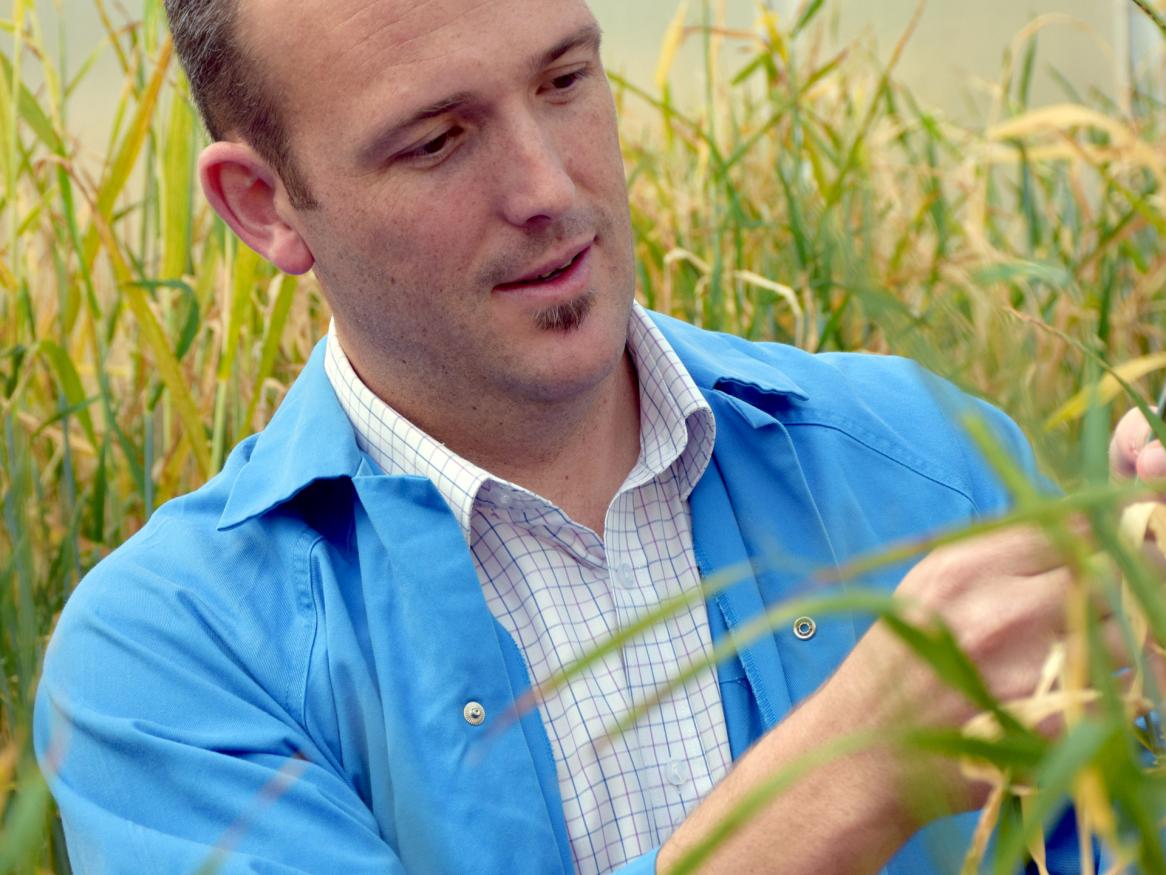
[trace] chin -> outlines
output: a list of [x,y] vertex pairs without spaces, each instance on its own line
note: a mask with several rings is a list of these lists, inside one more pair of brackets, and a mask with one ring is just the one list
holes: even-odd
[[538,337],[528,349],[535,357],[527,361],[531,367],[527,391],[541,401],[554,403],[568,401],[597,388],[614,373],[625,355],[631,302],[617,302],[590,289],[577,297],[545,305],[528,314]]
[[545,403],[565,403],[575,401],[599,389],[620,373],[620,366],[627,357],[625,344],[600,348],[592,346],[572,354],[560,356],[529,384],[538,400]]

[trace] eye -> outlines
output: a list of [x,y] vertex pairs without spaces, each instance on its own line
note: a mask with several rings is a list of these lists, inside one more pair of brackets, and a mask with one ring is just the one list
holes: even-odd
[[444,131],[438,135],[405,153],[402,157],[407,160],[420,162],[433,161],[439,159],[451,151],[464,131],[460,126],[454,126]]
[[569,92],[590,75],[589,69],[584,68],[554,77],[549,82],[549,90],[554,94],[565,94]]

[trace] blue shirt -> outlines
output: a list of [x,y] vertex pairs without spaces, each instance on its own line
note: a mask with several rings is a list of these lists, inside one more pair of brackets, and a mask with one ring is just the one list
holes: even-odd
[[[146,526],[87,576],[66,606],[47,656],[34,719],[36,745],[62,813],[72,862],[77,873],[193,871],[217,855],[223,873],[569,873],[571,865],[552,753],[537,710],[483,743],[491,726],[530,684],[519,650],[488,609],[458,522],[428,479],[384,475],[361,451],[324,373],[319,347],[265,431],[242,442],[208,485],[159,509]],[[957,422],[960,411],[978,413],[1029,471],[1033,462],[1023,439],[1006,417],[898,358],[848,354],[809,355],[793,348],[748,342],[655,317],[714,410],[717,438],[712,462],[690,497],[696,558],[703,575],[734,568],[737,582],[707,601],[714,643],[773,605],[809,590],[808,573],[897,542],[1005,511],[1009,497]],[[802,641],[789,626],[763,636],[717,668],[733,758],[826,680],[869,624],[869,618],[821,616],[814,637]],[[891,874],[957,871],[975,815],[936,822],[904,847],[887,868]],[[871,573],[856,583],[892,590],[907,568],[902,564]],[[654,853],[621,869],[627,875],[652,872]],[[467,703],[480,703],[487,718],[479,726],[466,717]]]

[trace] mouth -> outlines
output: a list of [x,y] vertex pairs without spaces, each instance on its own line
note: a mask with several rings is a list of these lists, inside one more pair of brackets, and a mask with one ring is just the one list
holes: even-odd
[[545,287],[550,288],[568,283],[579,272],[592,248],[591,242],[567,255],[550,259],[518,279],[499,284],[494,288],[502,292]]

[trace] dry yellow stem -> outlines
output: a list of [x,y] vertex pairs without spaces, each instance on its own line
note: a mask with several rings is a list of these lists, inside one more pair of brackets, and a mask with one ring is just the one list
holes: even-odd
[[[1062,688],[1045,692],[1004,704],[1007,711],[1025,726],[1034,727],[1052,717],[1064,715],[1070,709],[1083,707],[1097,700],[1099,694],[1093,689],[1066,690]],[[1002,735],[1002,731],[994,715],[985,711],[970,720],[964,725],[964,734],[972,738],[997,739]],[[970,779],[982,781],[996,785],[1007,778],[990,765],[975,760],[967,760],[960,764],[964,775]],[[1028,795],[1032,789],[1022,785],[1013,785],[1012,789],[1015,795]],[[1054,651],[1049,661],[1060,660]]]
[[13,775],[21,753],[20,746],[14,742],[10,742],[0,750],[0,787],[8,788],[13,786]]
[[[1149,538],[1166,557],[1166,505],[1153,501],[1134,503],[1125,509],[1121,519],[1121,531],[1134,548],[1141,549]],[[1135,646],[1144,648],[1148,643],[1148,622],[1140,604],[1127,584],[1123,582],[1121,595],[1123,611],[1129,620]],[[1137,665],[1129,693],[1135,699],[1141,699],[1144,691],[1144,679],[1141,667]]]
[[988,844],[998,821],[1003,804],[1008,795],[1008,788],[1003,781],[992,788],[988,799],[981,811],[969,850],[964,859],[960,875],[975,875],[980,872]]
[[661,46],[655,78],[657,88],[661,93],[666,88],[671,70],[677,53],[684,40],[687,15],[687,2],[682,2],[678,7],[675,15],[667,29]]

